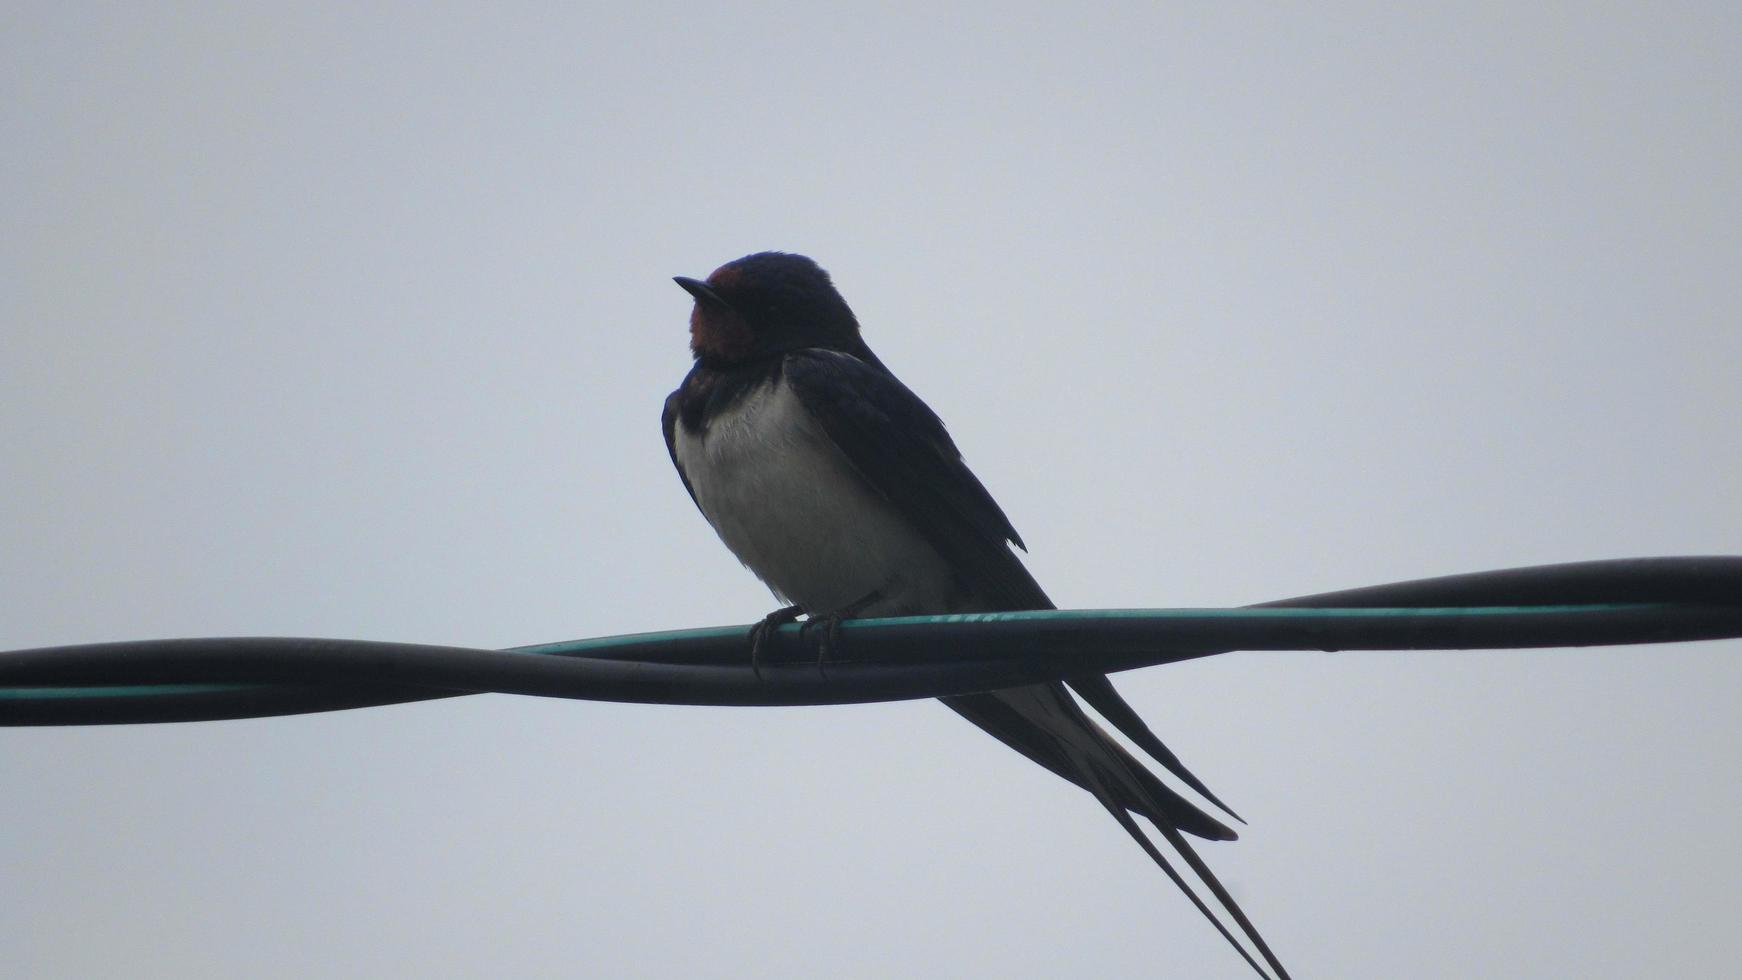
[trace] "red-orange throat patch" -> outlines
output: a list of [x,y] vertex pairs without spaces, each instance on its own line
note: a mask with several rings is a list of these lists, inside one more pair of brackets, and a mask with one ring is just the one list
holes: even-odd
[[748,324],[738,312],[722,305],[701,301],[695,304],[690,321],[691,349],[698,356],[720,361],[733,362],[747,358],[754,345],[754,337]]

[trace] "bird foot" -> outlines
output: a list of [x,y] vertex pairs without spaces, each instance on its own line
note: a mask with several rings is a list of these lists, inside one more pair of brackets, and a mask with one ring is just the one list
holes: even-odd
[[842,621],[855,617],[867,607],[884,598],[880,590],[873,591],[849,604],[820,617],[810,617],[801,627],[801,632],[807,635],[812,628],[821,628],[823,632],[819,642],[816,662],[819,671],[826,676],[826,664],[834,655],[836,651],[843,648],[840,632]]
[[814,629],[822,629],[822,634],[817,644],[816,667],[823,676],[827,675],[826,664],[839,644],[840,623],[844,617],[837,612],[825,616],[808,618],[801,626],[801,636],[807,643],[810,632]]
[[751,663],[754,675],[758,680],[762,680],[761,665],[763,651],[772,640],[774,633],[780,627],[796,621],[803,611],[799,605],[790,605],[774,611],[767,615],[750,629]]

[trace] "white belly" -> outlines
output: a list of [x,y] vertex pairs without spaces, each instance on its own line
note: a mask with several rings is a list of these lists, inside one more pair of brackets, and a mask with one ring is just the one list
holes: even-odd
[[704,432],[690,435],[679,422],[674,435],[675,454],[703,512],[729,549],[779,596],[814,614],[826,614],[878,592],[882,598],[860,610],[859,615],[892,615],[950,611],[957,590],[946,562],[883,497],[866,485],[781,379],[748,392],[730,409],[711,420]]

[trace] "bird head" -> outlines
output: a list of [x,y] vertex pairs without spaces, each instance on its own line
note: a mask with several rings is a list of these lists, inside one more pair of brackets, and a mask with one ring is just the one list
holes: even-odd
[[698,361],[724,367],[745,364],[808,347],[843,351],[876,363],[863,343],[855,316],[832,283],[827,272],[806,256],[772,251],[751,254],[720,266],[705,281],[675,276],[675,281],[695,299],[690,321],[691,347]]

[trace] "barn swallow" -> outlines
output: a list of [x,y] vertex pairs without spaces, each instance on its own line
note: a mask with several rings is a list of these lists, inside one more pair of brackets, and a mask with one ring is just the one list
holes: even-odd
[[[663,427],[670,456],[694,502],[731,552],[789,606],[770,615],[753,634],[758,641],[769,627],[803,614],[832,628],[844,617],[917,615],[1056,608],[1010,547],[1027,549],[1007,517],[965,463],[940,419],[882,363],[866,344],[855,316],[822,268],[805,256],[764,251],[726,263],[704,280],[675,277],[694,300],[689,329],[694,366],[664,404]],[[1157,738],[1102,675],[1057,682],[941,699],[953,710],[1028,758],[1092,793],[1260,976],[1288,977],[1265,941],[1181,834],[1212,840],[1234,840],[1233,830],[1167,786],[1088,717],[1071,690],[1180,780],[1239,821]],[[1148,818],[1272,970],[1265,970],[1139,827],[1132,815]]]

